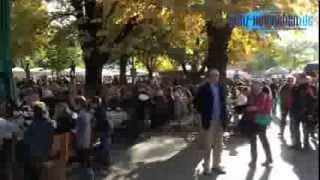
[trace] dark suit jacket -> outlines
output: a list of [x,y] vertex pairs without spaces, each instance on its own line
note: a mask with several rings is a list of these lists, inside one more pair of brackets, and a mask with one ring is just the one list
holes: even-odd
[[[201,115],[202,124],[202,128],[207,130],[210,126],[210,122],[212,118],[213,108],[213,99],[216,98],[216,97],[213,97],[213,94],[209,83],[207,83],[199,87],[198,92],[194,100],[194,105],[197,110]],[[221,114],[220,119],[222,122],[223,128],[226,128],[227,122],[226,103],[225,90],[223,86],[219,84],[219,91],[220,97],[217,97],[218,98],[220,99],[221,109]]]

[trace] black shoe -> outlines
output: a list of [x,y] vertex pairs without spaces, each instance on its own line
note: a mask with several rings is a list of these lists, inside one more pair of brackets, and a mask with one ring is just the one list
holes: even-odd
[[220,167],[216,168],[211,169],[218,174],[226,174],[226,171],[225,171]]

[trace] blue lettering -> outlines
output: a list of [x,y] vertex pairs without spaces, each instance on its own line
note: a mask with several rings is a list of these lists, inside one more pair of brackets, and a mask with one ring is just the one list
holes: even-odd
[[308,17],[307,16],[303,16],[303,25],[305,28],[308,24]]
[[308,24],[308,26],[312,26],[313,24],[313,17],[312,16],[308,16],[307,26]]

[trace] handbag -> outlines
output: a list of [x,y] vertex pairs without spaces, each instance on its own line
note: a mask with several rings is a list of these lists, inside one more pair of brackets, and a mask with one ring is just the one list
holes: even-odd
[[272,119],[273,118],[269,115],[261,114],[257,114],[255,118],[255,122],[259,125],[265,127],[266,127],[271,123]]

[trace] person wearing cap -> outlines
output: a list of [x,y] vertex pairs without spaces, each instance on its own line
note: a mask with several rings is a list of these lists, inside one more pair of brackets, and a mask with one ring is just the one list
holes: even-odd
[[[287,83],[281,88],[280,93],[280,100],[281,116],[280,127],[280,131],[279,133],[280,137],[283,137],[284,132],[286,124],[287,124],[287,117],[289,113],[289,111],[292,106],[293,98],[294,98],[292,93],[295,85],[295,79],[293,76],[289,76],[287,79]],[[291,119],[291,116],[293,115],[289,115]],[[290,128],[292,128],[291,126],[290,124]],[[291,121],[290,119],[290,123]]]
[[242,120],[245,125],[245,135],[249,138],[250,142],[251,152],[251,161],[249,165],[251,167],[255,167],[257,159],[257,136],[258,136],[263,146],[264,152],[265,150],[266,160],[263,165],[267,166],[273,162],[271,151],[268,139],[266,133],[267,127],[256,124],[256,117],[261,114],[266,115],[271,115],[272,107],[272,96],[262,91],[264,86],[263,83],[259,81],[252,82],[251,93],[249,96],[247,106],[244,111],[244,114]]
[[27,147],[27,158],[25,166],[25,180],[39,180],[41,175],[42,168],[42,163],[49,161],[49,152],[51,148],[53,140],[54,128],[53,124],[49,120],[46,116],[47,110],[45,104],[42,102],[38,101],[33,104],[33,112],[34,112],[32,124],[30,126],[26,131],[24,135],[24,142]]
[[[225,90],[223,86],[219,82],[220,78],[220,74],[218,70],[212,69],[208,74],[207,81],[204,85],[200,86],[196,96],[194,100],[195,107],[197,111],[201,114],[202,128],[202,133],[206,147],[204,156],[205,162],[204,166],[206,175],[211,175],[212,170],[219,174],[225,174],[225,172],[220,165],[221,161],[221,157],[223,144],[223,134],[227,124],[226,109],[226,101]],[[213,167],[211,170],[211,151],[213,148]]]

